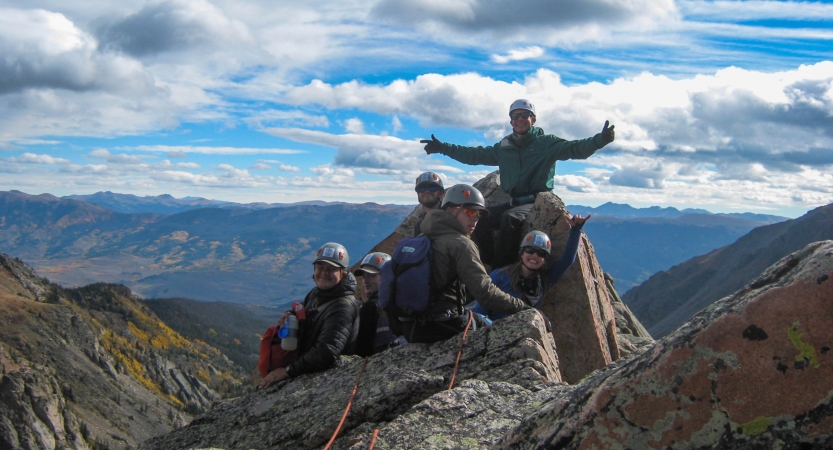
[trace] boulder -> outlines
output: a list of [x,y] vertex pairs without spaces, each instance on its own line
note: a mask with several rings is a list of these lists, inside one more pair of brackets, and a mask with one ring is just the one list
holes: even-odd
[[642,354],[620,361],[594,373],[581,383],[549,400],[541,410],[526,419],[500,442],[497,448],[528,449],[558,448],[567,449],[594,448],[832,448],[833,442],[833,337],[833,240],[814,243],[776,263],[738,292],[713,304]]
[[[537,408],[546,396],[541,390],[561,388],[557,357],[551,337],[545,330],[542,316],[534,311],[526,311],[500,321],[493,327],[472,331],[464,343],[454,391],[447,391],[460,343],[460,336],[432,344],[411,344],[391,349],[368,358],[344,432],[336,448],[345,448],[357,442],[368,442],[374,428],[383,428],[380,440],[389,444],[378,448],[400,448],[423,438],[410,435],[418,431],[428,444],[437,440],[460,443],[475,442],[492,443]],[[350,397],[356,379],[364,360],[354,356],[341,358],[335,367],[323,372],[308,374],[283,381],[268,389],[216,404],[210,411],[182,428],[147,441],[140,447],[145,450],[179,448],[317,448],[326,443],[336,428]],[[466,426],[458,417],[466,415],[466,409],[477,412],[489,427],[460,434],[460,430]],[[415,425],[429,420],[438,424],[429,429],[416,429]],[[434,414],[445,417],[445,421],[435,420]]]

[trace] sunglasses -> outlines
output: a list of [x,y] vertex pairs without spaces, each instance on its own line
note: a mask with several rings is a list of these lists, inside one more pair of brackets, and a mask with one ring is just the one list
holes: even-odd
[[542,258],[546,258],[548,255],[545,251],[536,249],[532,247],[524,247],[523,251],[528,254],[535,254],[539,257]]
[[528,112],[524,112],[522,113],[518,113],[510,114],[510,118],[513,120],[516,120],[520,118],[527,119],[531,117],[535,117],[534,113]]
[[476,210],[466,209],[464,207],[463,212],[472,218],[480,218],[482,213],[478,210]]
[[417,193],[422,194],[420,193],[425,193],[426,191],[435,192],[439,191],[441,189],[439,186],[433,185],[429,185],[431,186],[425,186],[419,187],[416,189]]

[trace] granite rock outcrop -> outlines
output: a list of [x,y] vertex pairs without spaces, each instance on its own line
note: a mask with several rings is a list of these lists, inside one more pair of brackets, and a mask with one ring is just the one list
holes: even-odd
[[737,292],[716,302],[642,354],[596,372],[580,384],[550,401],[507,435],[497,447],[509,449],[674,448],[831,448],[833,442],[833,343],[833,241],[820,241],[784,258]]
[[[387,430],[380,438],[380,448],[407,448],[418,442],[430,446],[432,442],[445,442],[449,445],[467,446],[475,442],[480,447],[490,445],[550,396],[547,392],[561,388],[557,357],[552,339],[545,329],[541,315],[534,311],[526,311],[501,321],[496,326],[471,332],[465,341],[453,391],[447,391],[460,343],[460,337],[432,344],[411,344],[391,349],[368,358],[343,435],[337,442],[336,448],[347,448],[362,442],[366,445],[375,427]],[[304,375],[281,382],[270,388],[238,398],[221,402],[187,426],[145,442],[140,448],[147,450],[214,447],[227,448],[317,448],[326,443],[335,430],[363,364],[362,358],[342,356],[337,366],[324,372]],[[458,420],[461,416],[479,416],[478,426]]]

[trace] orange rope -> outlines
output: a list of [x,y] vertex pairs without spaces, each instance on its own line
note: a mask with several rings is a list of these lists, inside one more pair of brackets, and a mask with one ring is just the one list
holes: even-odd
[[350,398],[346,408],[340,421],[337,428],[329,441],[323,450],[329,450],[340,432],[348,414],[352,406],[353,400],[357,392],[357,389],[364,370],[367,363],[368,357],[364,357],[364,361],[357,378]]
[[453,387],[456,377],[463,348],[467,333],[469,329],[473,319],[473,312],[469,309],[469,317],[465,328],[463,332],[458,353],[457,355],[455,364],[450,383],[448,388],[450,391]]
[[375,429],[370,442],[367,450],[373,450],[374,447],[378,436],[380,431],[379,428]]

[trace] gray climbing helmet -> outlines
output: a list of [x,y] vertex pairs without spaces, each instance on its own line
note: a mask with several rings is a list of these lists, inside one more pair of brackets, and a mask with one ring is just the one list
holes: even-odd
[[521,242],[521,249],[527,247],[531,247],[543,250],[548,254],[551,254],[551,246],[552,246],[550,237],[544,232],[533,230],[526,234],[526,235]]
[[485,205],[485,199],[481,192],[477,189],[470,185],[464,184],[458,184],[449,188],[446,192],[441,207],[444,208],[451,205],[460,206],[477,206],[474,208],[480,210],[483,217],[488,217],[489,213]]
[[433,172],[424,172],[417,177],[415,181],[415,190],[417,190],[421,185],[430,184],[438,185],[440,188],[444,188],[442,180],[438,174]]
[[313,264],[321,262],[346,269],[349,265],[349,256],[346,249],[343,245],[333,242],[328,242],[321,246],[318,250]]
[[519,99],[514,101],[511,105],[509,110],[509,114],[516,110],[525,110],[530,111],[534,115],[536,115],[535,108],[533,104],[529,100],[525,99]]
[[363,276],[365,273],[376,274],[380,273],[383,265],[391,259],[390,255],[380,252],[371,252],[363,258],[359,268],[354,271],[354,276]]

